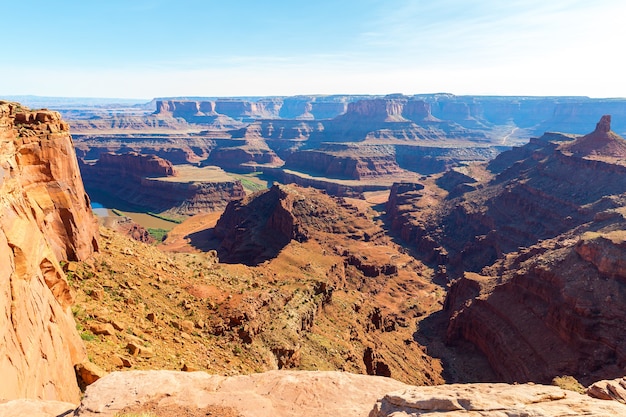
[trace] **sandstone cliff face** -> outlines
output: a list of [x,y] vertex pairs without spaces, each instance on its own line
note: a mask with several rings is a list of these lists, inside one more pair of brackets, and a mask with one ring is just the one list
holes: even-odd
[[0,102],[0,310],[0,367],[2,374],[0,385],[0,398],[6,399],[22,397],[78,401],[79,393],[73,366],[85,359],[84,348],[76,330],[70,308],[74,298],[58,262],[85,259],[97,248],[96,235],[97,227],[80,176],[67,123],[63,122],[58,113],[47,111],[30,111],[14,103]]

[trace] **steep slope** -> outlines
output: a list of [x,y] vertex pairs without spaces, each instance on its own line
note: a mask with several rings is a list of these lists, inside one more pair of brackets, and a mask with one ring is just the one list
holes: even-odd
[[451,287],[445,306],[451,317],[447,333],[448,342],[454,344],[464,340],[472,343],[484,353],[499,377],[508,382],[525,381],[547,382],[559,375],[572,375],[584,384],[602,379],[622,376],[626,362],[626,353],[624,349],[626,308],[626,224],[625,213],[626,199],[622,196],[620,203],[623,207],[599,213],[592,222],[557,237],[508,255],[493,265],[485,268],[479,274],[467,273]]
[[55,111],[31,111],[15,103],[0,102],[0,311],[0,367],[2,374],[0,385],[0,398],[10,399],[19,397],[53,399],[76,402],[80,397],[73,366],[87,358],[75,326],[70,309],[74,298],[60,265],[60,261],[85,260],[97,247],[96,234],[97,226],[82,184],[68,126]]

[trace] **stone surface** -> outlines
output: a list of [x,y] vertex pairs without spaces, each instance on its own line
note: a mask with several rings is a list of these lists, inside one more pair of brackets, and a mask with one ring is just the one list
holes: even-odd
[[243,417],[319,416],[367,416],[376,400],[388,392],[401,389],[408,386],[389,378],[366,376],[340,372],[310,372],[274,371],[258,374],[228,377],[207,374],[202,372],[146,371],[113,372],[88,387],[82,402],[76,413],[78,417],[112,416],[127,406],[155,400],[160,406],[179,405],[191,409],[219,406],[233,408]]
[[69,416],[75,408],[75,404],[57,401],[50,401],[27,399],[18,399],[0,403],[0,415],[4,417],[23,417],[27,416],[38,417],[52,417]]
[[89,205],[89,199],[85,193],[67,125],[55,111],[30,111],[15,103],[0,102],[0,368],[2,372],[0,383],[0,398],[9,399],[24,397],[68,401],[78,401],[79,393],[73,366],[85,359],[85,351],[77,332],[70,308],[73,302],[73,295],[60,265],[61,261],[85,260],[97,247],[96,234],[97,226]]
[[615,402],[603,401],[556,387],[530,384],[517,385],[497,384],[454,384],[434,387],[413,387],[400,391],[386,394],[375,406],[368,417],[436,416],[447,417],[478,416],[501,417],[524,417],[528,416],[539,417],[576,416],[582,415],[591,416],[617,416],[626,414],[626,405]]

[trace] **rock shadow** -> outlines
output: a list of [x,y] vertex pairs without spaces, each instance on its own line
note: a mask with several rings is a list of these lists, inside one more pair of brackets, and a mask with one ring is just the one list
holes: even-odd
[[288,237],[277,234],[271,235],[263,233],[263,235],[256,238],[245,236],[249,233],[242,234],[243,230],[234,230],[223,238],[216,236],[214,228],[209,228],[184,236],[189,240],[189,244],[193,247],[204,252],[215,250],[221,263],[236,264],[243,264],[249,266],[257,266],[269,260],[276,258],[282,250],[290,241]]
[[206,229],[191,233],[185,236],[186,239],[189,239],[189,244],[194,248],[199,250],[203,252],[207,252],[213,250],[217,251],[221,243],[221,239],[217,238],[214,234],[214,228],[208,228]]
[[485,355],[472,344],[468,342],[458,342],[453,345],[446,344],[446,335],[449,318],[448,311],[440,310],[431,314],[420,321],[413,337],[416,342],[425,347],[429,356],[441,360],[443,369],[442,375],[447,383],[501,382],[493,370]]

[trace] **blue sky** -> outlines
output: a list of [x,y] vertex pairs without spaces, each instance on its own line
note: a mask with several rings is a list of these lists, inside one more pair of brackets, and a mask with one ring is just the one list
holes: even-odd
[[623,63],[626,35],[626,3],[622,0],[511,0],[507,1],[447,0],[319,0],[313,1],[287,0],[201,0],[86,0],[48,1],[33,0],[26,2],[8,2],[2,5],[4,43],[0,55],[0,96],[24,94],[55,96],[143,98],[166,96],[232,96],[316,94],[367,94],[448,92],[453,94],[502,95],[584,95],[594,97],[626,97],[626,84]]

